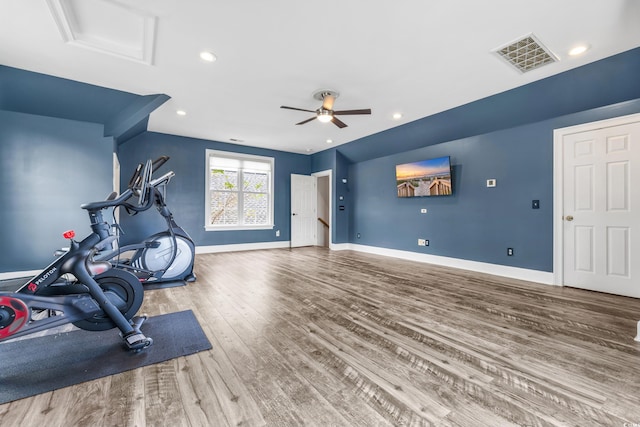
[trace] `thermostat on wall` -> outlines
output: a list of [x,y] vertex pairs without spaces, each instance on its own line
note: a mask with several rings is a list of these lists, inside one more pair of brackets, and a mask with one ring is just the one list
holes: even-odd
[[496,179],[488,179],[486,182],[486,186],[489,187],[495,187],[496,185]]

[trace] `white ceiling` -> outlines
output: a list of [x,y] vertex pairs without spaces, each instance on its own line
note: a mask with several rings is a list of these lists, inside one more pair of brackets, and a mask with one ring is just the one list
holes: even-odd
[[[312,153],[351,141],[640,46],[640,0],[447,0],[435,1],[413,0],[379,1],[363,0],[325,0],[316,2],[295,0],[128,0],[7,0],[0,2],[0,64],[143,95],[165,93],[172,98],[151,115],[148,130],[219,141],[242,140],[241,144],[300,153]],[[521,75],[491,52],[531,32],[561,60]],[[282,105],[314,110],[321,104],[311,96],[317,89],[330,89],[340,93],[335,110],[372,108],[372,116],[340,116],[349,127],[342,129],[315,120],[299,127],[294,124],[312,116],[308,113],[281,109]],[[588,43],[592,48],[580,57],[568,57],[568,51],[578,43]],[[208,64],[198,57],[202,50],[214,52],[218,60]],[[394,111],[403,113],[401,121],[391,119]],[[185,110],[187,116],[177,116],[177,109]]]

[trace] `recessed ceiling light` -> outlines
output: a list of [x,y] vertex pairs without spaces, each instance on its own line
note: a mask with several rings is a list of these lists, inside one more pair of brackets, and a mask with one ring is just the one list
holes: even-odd
[[180,116],[185,116],[187,114],[186,111],[182,110],[178,110],[177,109],[176,114]]
[[209,62],[213,62],[216,61],[217,57],[211,52],[207,51],[202,51],[200,54],[200,58],[205,61]]
[[328,139],[327,138],[326,143],[329,144],[333,143],[333,140],[332,139]]
[[398,120],[402,118],[403,117],[401,113],[394,113],[392,117],[393,117],[394,120]]
[[581,54],[587,51],[589,47],[586,45],[580,45],[576,46],[569,51],[569,55],[572,56],[576,56]]

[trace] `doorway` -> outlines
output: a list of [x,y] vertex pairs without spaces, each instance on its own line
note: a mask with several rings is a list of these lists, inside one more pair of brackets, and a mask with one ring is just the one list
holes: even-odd
[[331,237],[331,170],[314,174],[317,179],[317,213],[318,217],[317,226],[317,239],[316,246],[330,247]]
[[633,297],[640,298],[640,280],[636,277],[640,272],[639,267],[632,262],[632,254],[637,257],[640,252],[640,236],[636,235],[640,227],[640,186],[633,184],[640,181],[640,114],[628,116],[560,129],[554,130],[554,280],[555,284]]
[[331,194],[332,178],[331,169],[309,175],[291,174],[291,247],[314,246],[330,247],[331,241],[331,223],[332,211]]

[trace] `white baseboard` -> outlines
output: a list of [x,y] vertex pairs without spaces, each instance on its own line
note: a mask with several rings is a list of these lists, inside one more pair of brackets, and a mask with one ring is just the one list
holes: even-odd
[[271,242],[236,244],[222,245],[200,246],[196,246],[195,250],[197,255],[198,254],[228,252],[243,251],[265,249],[288,248],[290,247],[290,241],[273,241]]
[[349,243],[335,244],[331,243],[329,247],[331,251],[332,250],[351,250],[353,249],[353,245]]
[[348,249],[356,251],[386,256],[419,262],[462,269],[516,279],[540,283],[550,285],[554,285],[553,273],[500,265],[467,260],[405,251],[363,245],[351,244],[342,244],[335,250],[344,250]]
[[[370,246],[347,243],[331,244],[329,249],[338,251],[343,250],[351,250],[425,263],[463,269],[472,271],[551,285],[554,285],[553,273],[499,265],[439,256]],[[203,246],[196,246],[196,254],[242,251],[265,249],[289,248],[290,241],[274,241],[270,242]],[[41,271],[39,270],[25,271],[0,273],[0,280],[12,279],[22,277],[32,277]]]
[[[201,246],[196,246],[195,250],[197,254],[227,252],[253,250],[262,249],[289,248],[291,242],[287,241],[275,241],[273,242],[239,244],[223,245]],[[5,280],[23,277],[27,277],[31,278],[43,270],[32,270],[30,271],[21,271],[0,273],[0,280]]]

